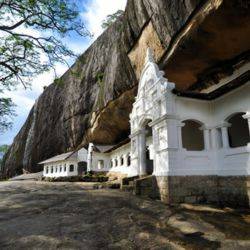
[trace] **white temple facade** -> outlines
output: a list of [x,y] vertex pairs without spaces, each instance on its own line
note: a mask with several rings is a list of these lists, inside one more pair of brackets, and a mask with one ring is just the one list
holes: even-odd
[[[130,118],[131,122],[131,141],[132,173],[135,175],[141,175],[152,174],[156,176],[203,175],[250,175],[250,143],[249,139],[250,117],[250,84],[249,82],[243,86],[212,101],[202,100],[177,96],[171,91],[175,88],[175,84],[168,81],[159,70],[153,59],[152,53],[148,50],[146,61],[139,85],[138,94],[136,98]],[[149,147],[150,155],[153,160],[153,169],[148,169],[148,164],[146,155],[147,147]],[[148,146],[146,142],[149,135],[151,136],[151,144]],[[249,69],[250,64],[245,69]]]
[[[142,72],[138,90],[130,117],[131,130],[130,143],[114,150],[110,148],[107,152],[102,152],[101,157],[98,161],[104,159],[101,164],[107,172],[124,174],[129,177],[136,176],[149,176],[154,177],[150,185],[159,198],[168,202],[178,202],[221,201],[225,199],[232,199],[234,203],[240,205],[249,201],[247,184],[249,180],[250,170],[250,81],[241,86],[214,99],[208,100],[179,96],[174,93],[175,85],[163,77],[164,73],[159,70],[158,66],[154,61],[152,51],[148,49],[144,68]],[[226,84],[250,69],[250,64],[244,64],[234,74],[222,80],[216,85],[205,90],[206,94],[212,92]],[[92,164],[88,163],[88,168],[94,170],[92,166],[99,167],[98,163]],[[129,156],[129,164],[120,158]],[[96,152],[91,156],[95,159]],[[137,183],[140,187],[140,179]]]

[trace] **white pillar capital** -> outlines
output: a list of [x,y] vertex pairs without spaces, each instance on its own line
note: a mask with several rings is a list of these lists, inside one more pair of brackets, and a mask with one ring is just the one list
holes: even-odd
[[217,126],[215,127],[218,128],[226,128],[231,127],[231,124],[227,122],[223,122]]
[[250,120],[250,111],[249,111],[244,115],[242,117],[245,119]]
[[181,128],[185,126],[185,123],[181,122],[179,122],[176,124],[178,125],[176,126]]

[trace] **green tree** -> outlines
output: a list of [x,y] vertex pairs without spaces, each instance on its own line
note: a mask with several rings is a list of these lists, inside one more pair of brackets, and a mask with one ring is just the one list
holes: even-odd
[[5,145],[0,145],[0,153],[4,153],[4,155],[7,151],[9,147],[9,145],[3,144]]
[[[14,104],[10,98],[0,98],[0,133],[2,133],[6,130],[10,128],[11,128],[12,124],[11,119],[13,115],[15,115],[14,109],[13,109],[15,105]],[[0,152],[2,152],[1,150]]]
[[0,145],[0,173],[1,171],[2,158],[4,155],[8,150],[9,146],[7,145]]
[[105,29],[106,29],[111,26],[114,22],[124,14],[124,11],[123,10],[119,10],[113,14],[107,16],[105,20],[103,20],[102,24],[102,28]]
[[[62,37],[66,36],[71,32],[75,32],[81,36],[91,36],[81,20],[79,11],[75,1],[59,0],[0,0],[0,32],[1,36],[0,43],[0,95],[5,90],[12,90],[16,85],[21,83],[25,88],[29,86],[32,78],[37,75],[54,68],[56,63],[67,63],[68,58],[77,56],[66,46],[62,43]],[[11,114],[8,110],[11,111],[13,104],[10,100],[1,98],[1,104],[6,106],[0,107],[4,115]],[[0,113],[1,121],[4,120]],[[28,27],[29,32],[26,32]],[[6,123],[3,127],[6,128]]]

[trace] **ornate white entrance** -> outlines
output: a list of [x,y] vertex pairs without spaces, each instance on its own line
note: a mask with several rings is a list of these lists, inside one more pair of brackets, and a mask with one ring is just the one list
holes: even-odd
[[[165,74],[159,70],[158,66],[154,61],[151,49],[148,49],[144,67],[139,84],[138,93],[130,116],[131,130],[131,170],[132,170],[131,175],[144,175],[151,174],[147,164],[152,164],[153,159],[153,175],[158,175],[163,176],[168,174],[169,170],[169,163],[173,157],[172,152],[178,150],[178,145],[177,120],[175,116],[175,96],[171,93],[176,84],[170,82],[162,76]],[[149,126],[152,130],[152,136],[148,137]],[[152,161],[147,161],[147,158]]]

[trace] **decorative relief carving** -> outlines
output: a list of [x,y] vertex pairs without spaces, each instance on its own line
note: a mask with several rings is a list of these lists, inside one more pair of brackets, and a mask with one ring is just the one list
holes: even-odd
[[133,139],[131,145],[131,151],[132,155],[134,155],[136,151],[136,141],[137,140]]
[[168,146],[167,133],[167,129],[164,127],[162,127],[158,129],[158,135],[159,149],[163,149],[167,147]]

